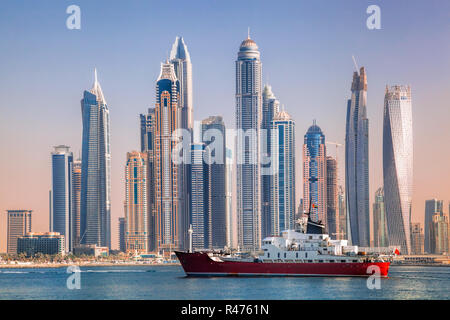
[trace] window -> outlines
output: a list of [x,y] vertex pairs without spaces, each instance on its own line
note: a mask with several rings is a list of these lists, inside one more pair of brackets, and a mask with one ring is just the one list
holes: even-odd
[[280,258],[280,253],[278,253],[278,258]]
[[267,256],[269,259],[270,257],[270,253],[268,251]]

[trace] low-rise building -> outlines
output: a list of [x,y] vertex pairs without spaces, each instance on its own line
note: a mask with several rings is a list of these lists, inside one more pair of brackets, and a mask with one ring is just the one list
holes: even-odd
[[108,256],[109,254],[109,248],[107,247],[101,247],[94,244],[90,245],[83,245],[75,246],[74,249],[73,253],[78,256],[83,255],[99,257],[100,256]]
[[17,254],[25,253],[29,257],[35,256],[37,253],[52,255],[60,254],[63,255],[65,254],[65,240],[64,236],[57,232],[35,233],[30,232],[23,236],[22,236],[17,239]]

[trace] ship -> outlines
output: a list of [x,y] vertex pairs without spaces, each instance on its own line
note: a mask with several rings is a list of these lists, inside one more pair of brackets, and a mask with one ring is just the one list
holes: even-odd
[[301,230],[297,229],[282,231],[280,236],[265,237],[262,241],[261,251],[257,254],[244,253],[226,254],[220,252],[204,251],[192,251],[192,242],[187,252],[175,251],[177,257],[186,275],[191,277],[208,276],[326,276],[334,277],[341,276],[353,276],[368,277],[376,273],[381,277],[387,277],[392,257],[358,251],[358,246],[349,245],[348,240],[332,240],[329,235],[324,232],[325,228],[321,221],[313,221],[308,211],[306,227]]

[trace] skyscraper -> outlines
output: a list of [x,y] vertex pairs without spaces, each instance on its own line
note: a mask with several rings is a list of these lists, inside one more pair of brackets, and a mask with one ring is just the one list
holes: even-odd
[[[312,126],[310,126],[304,137],[303,156],[303,187],[304,197],[303,195],[304,210],[309,210],[309,206],[311,209],[311,218],[315,221],[322,221],[326,226],[327,220],[327,209],[326,186],[327,179],[326,172],[326,153],[325,136],[319,126],[318,127],[315,120]],[[312,202],[310,206],[310,199]]]
[[226,187],[226,138],[225,125],[221,116],[212,116],[202,121],[202,137],[206,146],[205,150],[207,159],[211,160],[208,166],[209,192],[208,190],[209,200],[209,208],[211,223],[211,247],[221,249],[227,245]]
[[110,236],[111,198],[111,166],[109,109],[105,100],[95,69],[94,85],[90,91],[85,91],[81,104],[83,126],[82,147],[81,198],[81,221],[80,225],[81,233],[81,243],[88,244],[94,244],[111,248]]
[[[203,143],[193,143],[191,146],[191,163],[190,165],[191,171],[190,175],[191,179],[191,203],[190,214],[191,212],[190,222],[193,231],[192,238],[192,245],[193,249],[204,249],[211,248],[212,244],[212,218],[210,208],[210,197],[209,193],[211,180],[209,174],[209,166],[204,162],[205,146]],[[224,224],[221,229],[224,229]]]
[[126,252],[135,252],[144,253],[148,251],[148,227],[147,188],[147,153],[143,153],[134,151],[127,153],[127,161],[125,169],[125,182],[126,186],[125,211],[126,227],[125,234]]
[[[173,66],[175,75],[179,82],[179,92],[178,105],[179,113],[177,123],[178,128],[189,130],[192,134],[193,124],[193,102],[192,67],[190,55],[186,45],[182,37],[177,36],[170,52],[170,62]],[[180,243],[188,244],[188,231],[189,227],[188,223],[189,217],[191,191],[190,187],[188,158],[190,158],[188,152],[190,148],[186,147],[183,152],[184,162],[178,169],[178,178],[179,214],[181,220],[180,231]]]
[[294,229],[294,221],[296,208],[295,189],[295,122],[287,112],[283,111],[276,113],[271,122],[271,127],[273,134],[271,144],[271,154],[273,155],[274,167],[274,173],[272,177],[270,205],[271,213],[271,230],[270,234],[277,236],[284,230],[290,230]]
[[81,197],[81,173],[82,165],[81,160],[76,160],[73,162],[72,179],[72,232],[73,232],[72,236],[73,240],[72,243],[72,247],[80,244],[80,225],[81,213],[80,209],[81,209],[80,203]]
[[180,99],[178,104],[181,109],[181,120],[180,127],[186,129],[192,130],[193,126],[193,100],[192,77],[192,67],[190,55],[183,38],[177,36],[170,52],[170,63],[173,64],[176,77],[179,81],[180,85]]
[[31,232],[32,220],[32,210],[7,210],[7,254],[17,254],[17,242],[18,238],[25,235],[29,232]]
[[124,217],[120,217],[119,220],[118,226],[118,230],[119,236],[118,235],[119,243],[119,250],[122,252],[126,252],[125,231],[126,229],[126,222]]
[[237,248],[237,221],[236,217],[235,210],[233,210],[233,200],[232,196],[233,188],[233,165],[232,150],[226,147],[226,219],[227,241],[227,246],[231,248]]
[[346,205],[346,198],[343,186],[339,186],[338,193],[338,202],[339,222],[339,226],[338,239],[347,239],[347,227],[349,222],[347,218]]
[[401,246],[403,252],[406,254],[411,251],[410,239],[410,231],[413,173],[413,145],[411,91],[410,86],[397,86],[386,89],[384,108],[383,129],[383,171],[386,213],[389,238],[390,245]]
[[368,151],[369,147],[369,121],[367,117],[366,105],[367,93],[367,79],[364,66],[359,73],[354,71],[351,89],[352,93],[347,105],[346,132],[346,142],[345,147],[346,151],[346,180],[347,210],[350,228],[348,235],[349,239],[353,245],[358,245],[366,247],[370,245],[370,227],[369,194],[369,155]]
[[178,128],[179,111],[178,98],[180,94],[180,84],[176,77],[173,64],[167,62],[161,64],[161,72],[158,78],[156,86],[155,127],[154,154],[154,188],[155,192],[154,201],[154,216],[155,224],[154,228],[155,236],[155,246],[158,251],[166,249],[171,250],[179,248],[183,246],[180,230],[183,225],[187,224],[183,219],[180,210],[180,196],[179,191],[180,179],[179,172],[180,164],[176,163],[172,158],[172,154],[178,141],[172,140],[172,132]]
[[383,188],[379,188],[375,194],[375,201],[373,205],[373,227],[374,247],[388,247],[389,245],[387,227],[386,218],[386,214],[384,198],[384,193]]
[[260,132],[262,116],[262,68],[258,46],[249,36],[241,43],[236,64],[236,113],[237,147],[236,151],[237,167],[237,206],[239,247],[252,250],[260,248],[261,244],[261,178],[260,155]]
[[60,145],[55,147],[51,155],[52,161],[52,197],[51,216],[50,220],[51,224],[50,229],[51,232],[57,232],[64,236],[64,247],[67,253],[73,250],[73,220],[72,211],[73,175],[73,155],[68,146]]
[[424,231],[424,251],[427,253],[432,253],[432,241],[431,237],[432,229],[432,219],[433,215],[437,212],[443,214],[443,200],[432,199],[430,200],[426,200],[425,203],[425,215],[424,226],[425,230]]
[[154,140],[155,115],[155,108],[148,108],[148,114],[140,114],[140,140],[141,152],[146,152],[150,150],[153,150]]
[[334,239],[338,239],[339,232],[339,223],[340,223],[338,207],[338,167],[337,160],[331,156],[327,156],[326,161],[327,169],[326,167],[327,179],[326,183],[327,189],[327,230],[330,236]]
[[140,114],[140,136],[141,152],[147,153],[147,203],[148,211],[147,215],[148,225],[147,229],[148,231],[148,250],[153,251],[156,245],[155,240],[155,194],[154,171],[155,141],[156,120],[155,113],[155,108],[149,108],[147,114]]
[[449,220],[447,215],[437,212],[433,214],[432,219],[430,236],[431,240],[430,242],[431,244],[431,253],[437,254],[441,254],[448,253],[449,245],[449,236],[448,231],[449,233]]
[[411,248],[412,254],[420,255],[424,253],[424,236],[422,227],[420,223],[411,223]]
[[[271,154],[271,137],[272,121],[274,117],[279,111],[279,103],[272,91],[271,85],[266,84],[262,94],[262,122],[261,126],[262,132],[261,149],[263,154],[266,154],[266,158],[270,160]],[[261,196],[262,201],[261,208],[261,225],[262,239],[270,235],[272,231],[271,223],[272,219],[272,214],[270,206],[271,201],[270,198],[272,188],[271,183],[273,176],[270,174],[262,174],[261,181],[262,181]],[[270,168],[272,162],[265,163],[262,160],[261,166],[264,168]]]

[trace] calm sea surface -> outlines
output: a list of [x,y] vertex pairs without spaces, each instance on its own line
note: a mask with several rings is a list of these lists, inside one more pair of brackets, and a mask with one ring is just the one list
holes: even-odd
[[381,290],[369,290],[366,284],[367,278],[313,278],[309,277],[267,278],[186,278],[181,266],[118,266],[116,267],[81,267],[81,290],[69,290],[66,285],[67,278],[71,275],[66,272],[66,268],[50,269],[0,269],[0,299],[284,299],[450,299],[450,267],[430,267],[394,266],[390,268],[389,278],[381,279]]

